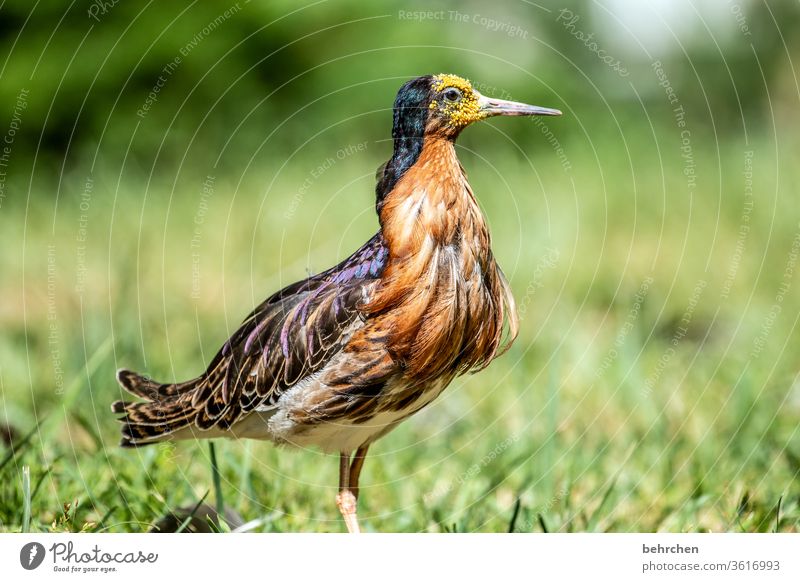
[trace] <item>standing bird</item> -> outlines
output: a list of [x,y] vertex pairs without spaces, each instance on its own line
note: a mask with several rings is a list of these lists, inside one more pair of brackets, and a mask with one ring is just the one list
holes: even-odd
[[485,97],[460,76],[441,74],[418,77],[401,86],[393,106],[393,155],[379,172],[376,194],[380,230],[356,252],[336,266],[280,290],[257,307],[218,352],[202,375],[186,382],[161,384],[126,369],[116,375],[122,387],[146,402],[115,402],[111,409],[122,416],[122,447],[133,447],[171,439],[228,437],[261,439],[301,447],[315,446],[340,456],[339,490],[335,500],[350,533],[359,531],[356,509],[359,476],[370,445],[434,400],[457,375],[484,368],[511,344],[519,328],[509,285],[493,256],[487,225],[455,152],[454,141],[466,125],[492,116],[561,115],[561,111]]

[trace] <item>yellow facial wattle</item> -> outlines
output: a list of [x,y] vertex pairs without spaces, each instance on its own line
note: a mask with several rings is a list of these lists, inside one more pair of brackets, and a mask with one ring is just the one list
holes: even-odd
[[462,127],[479,120],[483,118],[478,102],[478,97],[471,84],[467,79],[451,74],[441,74],[434,76],[433,89],[438,92],[452,87],[458,89],[463,97],[457,102],[451,103],[441,99],[441,103],[437,100],[432,101],[430,105],[431,109],[439,108],[450,124],[456,127]]

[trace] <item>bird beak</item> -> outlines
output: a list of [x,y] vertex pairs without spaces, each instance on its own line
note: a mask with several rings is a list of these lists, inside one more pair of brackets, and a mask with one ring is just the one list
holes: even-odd
[[480,94],[478,101],[479,108],[484,117],[489,117],[502,115],[507,116],[531,116],[536,115],[559,116],[563,113],[556,109],[547,108],[511,101],[486,97]]

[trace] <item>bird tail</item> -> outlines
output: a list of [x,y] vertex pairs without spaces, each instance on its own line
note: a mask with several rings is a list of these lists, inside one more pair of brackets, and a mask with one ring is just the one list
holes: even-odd
[[118,383],[128,392],[146,400],[146,402],[129,402],[120,400],[111,404],[112,412],[124,415],[117,420],[123,423],[121,447],[133,447],[151,444],[176,437],[176,432],[192,425],[196,411],[191,402],[191,398],[180,397],[192,391],[196,384],[197,380],[176,384],[163,384],[129,370],[122,369],[117,372]]

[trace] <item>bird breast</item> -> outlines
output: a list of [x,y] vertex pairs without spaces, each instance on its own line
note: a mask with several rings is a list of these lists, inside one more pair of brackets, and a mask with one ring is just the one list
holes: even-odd
[[492,255],[488,228],[450,142],[445,140],[434,140],[424,146],[417,163],[408,170],[385,200],[380,218],[390,257],[380,285],[368,305],[369,311],[388,329],[392,330],[388,346],[393,358],[401,362],[409,377],[421,382],[454,375],[487,364],[497,352],[501,339],[506,306],[511,300],[507,285]]

